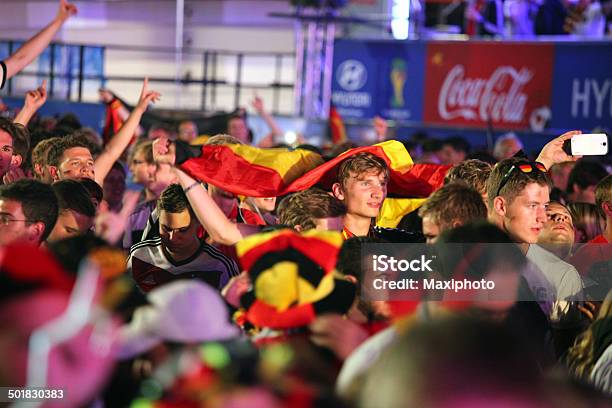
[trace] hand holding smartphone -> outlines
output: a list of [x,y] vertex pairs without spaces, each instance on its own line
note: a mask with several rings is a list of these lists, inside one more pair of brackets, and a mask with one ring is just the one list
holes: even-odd
[[568,155],[577,156],[600,156],[608,154],[608,136],[604,133],[597,133],[593,134],[579,134],[575,135],[570,139],[565,141],[563,149]]

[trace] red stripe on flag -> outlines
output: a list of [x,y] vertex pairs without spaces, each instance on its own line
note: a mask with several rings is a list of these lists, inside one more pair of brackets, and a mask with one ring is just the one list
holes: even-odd
[[216,186],[232,193],[252,197],[273,197],[280,196],[279,191],[285,190],[285,183],[277,170],[267,167],[251,163],[226,146],[216,146],[216,149],[207,149],[206,154],[202,157],[190,159],[181,165],[181,169],[193,177]]

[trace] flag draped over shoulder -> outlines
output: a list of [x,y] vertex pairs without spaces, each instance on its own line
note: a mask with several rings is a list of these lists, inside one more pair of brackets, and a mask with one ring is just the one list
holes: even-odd
[[201,180],[238,195],[253,197],[275,197],[307,189],[316,185],[329,190],[336,180],[338,168],[343,160],[358,153],[367,152],[382,158],[389,166],[390,174],[388,193],[389,197],[420,198],[427,197],[443,184],[443,179],[449,167],[430,164],[414,164],[404,145],[396,141],[387,141],[376,145],[354,148],[325,163],[319,155],[313,152],[299,149],[292,151],[285,149],[263,149],[245,145],[202,146],[202,156],[188,160],[179,167],[195,178]]

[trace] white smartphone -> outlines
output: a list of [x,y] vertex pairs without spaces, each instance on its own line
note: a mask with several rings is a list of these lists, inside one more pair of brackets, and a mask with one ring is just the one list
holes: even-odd
[[606,134],[602,133],[595,134],[582,134],[576,135],[571,138],[571,155],[575,156],[600,155],[606,155],[608,152],[608,138]]

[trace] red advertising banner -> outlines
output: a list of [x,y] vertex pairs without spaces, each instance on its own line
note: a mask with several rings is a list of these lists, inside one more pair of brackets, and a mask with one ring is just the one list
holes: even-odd
[[424,121],[433,124],[486,127],[489,121],[497,128],[511,129],[540,128],[550,117],[551,96],[554,56],[554,44],[505,44],[497,42],[472,42],[458,43],[443,42],[427,45],[425,79],[425,98]]

